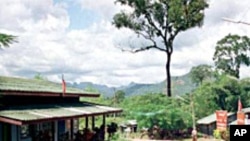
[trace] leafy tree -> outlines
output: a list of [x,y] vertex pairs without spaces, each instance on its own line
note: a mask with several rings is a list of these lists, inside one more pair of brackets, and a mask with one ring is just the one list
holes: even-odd
[[173,52],[173,43],[175,38],[180,32],[185,31],[193,27],[200,26],[202,25],[204,16],[204,9],[208,7],[206,0],[116,0],[119,4],[131,7],[133,11],[129,13],[129,12],[122,11],[113,17],[113,24],[118,28],[127,28],[135,32],[139,36],[150,42],[150,44],[140,47],[130,51],[134,53],[147,50],[154,49],[164,52],[167,56],[165,70],[166,68],[167,86],[167,95],[171,97],[171,81],[170,68],[171,56]]
[[125,98],[125,92],[121,90],[117,90],[119,91],[116,91],[114,97],[113,98],[115,103],[118,104],[122,102]]
[[241,91],[241,100],[243,100],[243,108],[246,107],[250,106],[250,78],[245,78],[240,81]]
[[190,76],[193,82],[199,85],[205,80],[211,78],[213,73],[212,68],[211,66],[203,64],[204,65],[199,65],[195,67],[194,66],[191,70],[191,74]]
[[237,111],[237,104],[239,97],[241,98],[241,102],[245,107],[249,106],[249,102],[250,97],[249,92],[250,88],[249,86],[250,82],[249,79],[239,80],[237,78],[227,75],[221,75],[219,79],[218,79],[213,82],[209,82],[203,83],[196,89],[194,93],[195,95],[195,105],[197,113],[199,118],[206,116],[212,113],[217,110],[225,110],[233,112]]
[[0,48],[5,47],[9,47],[9,45],[15,42],[18,42],[16,40],[16,36],[6,34],[0,33]]
[[213,60],[215,61],[216,68],[223,71],[223,72],[236,77],[239,78],[240,65],[244,64],[245,65],[249,66],[250,64],[250,59],[249,55],[250,49],[250,38],[249,38],[246,36],[233,35],[229,34],[219,41],[218,41],[216,46],[216,50],[214,54]]
[[127,97],[125,99],[122,103],[122,108],[123,106],[124,113],[127,119],[135,119],[138,121],[139,127],[152,127],[156,125],[160,126],[161,128],[172,129],[184,129],[191,126],[192,125],[191,114],[190,110],[186,110],[187,108],[182,107],[178,101],[174,98],[168,98],[163,94],[145,94],[143,95],[142,95]]
[[35,75],[34,78],[34,79],[41,80],[49,80],[47,78],[40,73],[39,73]]

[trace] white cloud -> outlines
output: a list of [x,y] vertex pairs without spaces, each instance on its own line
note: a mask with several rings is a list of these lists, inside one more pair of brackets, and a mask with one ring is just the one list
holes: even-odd
[[[92,25],[88,28],[77,30],[69,29],[70,21],[70,16],[67,10],[67,5],[64,3],[55,3],[51,0],[29,1],[31,0],[10,0],[8,1],[0,1],[0,32],[14,33],[18,35],[19,43],[15,43],[11,47],[0,52],[0,73],[4,75],[28,77],[32,77],[39,72],[48,78],[53,81],[60,81],[62,72],[67,81],[86,81],[113,86],[124,85],[130,83],[131,81],[141,83],[152,83],[159,82],[165,79],[165,65],[166,57],[164,53],[156,51],[147,51],[135,54],[124,52],[117,48],[119,44],[123,46],[129,41],[128,37],[132,37],[132,32],[123,29],[119,30],[112,26],[111,19],[114,13],[118,11],[120,7],[114,5],[113,1],[109,0],[104,0],[97,3],[90,0],[77,0],[83,8],[92,10],[102,15],[100,20]],[[220,17],[224,16],[230,18],[250,18],[250,12],[246,6],[249,2],[247,0],[243,1],[239,4],[226,0],[218,1],[212,0],[209,10],[206,10],[206,19],[203,27],[189,30],[178,35],[175,41],[175,47],[172,59],[171,75],[181,75],[186,73],[194,66],[201,64],[213,64],[212,58],[215,46],[217,41],[229,33],[249,35],[249,26],[222,21]],[[249,75],[244,67],[242,73],[245,76]],[[137,38],[131,41],[138,42]],[[219,5],[223,5],[222,9]],[[232,13],[232,8],[235,8]]]
[[103,0],[96,2],[91,1],[93,0],[77,0],[76,2],[80,4],[83,9],[87,9],[97,13],[103,18],[108,19],[112,18],[113,14],[119,10],[119,6],[118,8],[116,4],[115,6],[115,0]]

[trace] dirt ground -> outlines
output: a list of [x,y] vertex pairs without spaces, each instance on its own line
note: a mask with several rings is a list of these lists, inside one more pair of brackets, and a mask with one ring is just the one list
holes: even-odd
[[[178,140],[154,140],[140,139],[132,139],[128,141],[192,141],[192,139],[188,139]],[[218,139],[214,139],[208,138],[210,139],[206,138],[198,138],[198,140],[196,141],[222,141]]]

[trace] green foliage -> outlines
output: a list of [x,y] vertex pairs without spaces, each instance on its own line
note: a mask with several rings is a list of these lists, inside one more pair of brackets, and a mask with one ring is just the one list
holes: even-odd
[[112,141],[120,141],[120,134],[119,133],[115,133],[111,138]]
[[84,90],[84,91],[89,92],[94,92],[99,93],[99,91],[91,85],[88,85]]
[[11,35],[0,33],[0,48],[5,47],[9,47],[9,45],[15,42],[17,42],[16,39],[18,37]]
[[186,110],[181,103],[174,98],[168,98],[163,94],[144,94],[146,95],[135,96],[126,98],[122,104],[123,110],[124,108],[124,113],[127,119],[135,119],[137,120],[140,127],[151,127],[156,124],[163,128],[172,129],[183,129],[189,127],[191,127],[192,122],[191,118],[191,114],[190,110]]
[[171,56],[173,52],[173,43],[175,38],[179,32],[184,31],[190,28],[202,25],[204,16],[204,9],[208,7],[207,0],[191,0],[187,1],[179,0],[161,0],[157,1],[145,0],[116,0],[117,3],[130,7],[134,11],[128,12],[122,11],[116,14],[113,18],[113,24],[118,28],[127,28],[135,32],[139,36],[150,42],[149,44],[139,47],[131,52],[138,52],[147,50],[152,49],[156,49],[165,52],[167,56],[166,64],[167,86],[167,92],[168,96],[171,96],[171,81],[170,68]]
[[223,71],[225,73],[229,75],[239,78],[240,65],[244,64],[245,65],[249,66],[250,64],[250,55],[249,57],[250,49],[250,38],[249,38],[246,36],[233,35],[229,34],[219,41],[218,41],[216,46],[216,50],[214,54],[213,60],[215,61],[216,68]]
[[229,130],[221,131],[216,129],[216,130],[213,131],[213,135],[215,139],[223,139],[225,141],[229,141]]
[[212,72],[212,67],[208,65],[202,64],[204,65],[199,65],[195,67],[192,67],[192,68],[190,72],[190,76],[192,80],[195,84],[200,85],[203,81],[207,79],[211,79],[212,78],[213,70]]
[[121,103],[125,98],[125,92],[121,90],[117,90],[119,91],[116,91],[114,96],[113,99],[113,104],[116,104],[114,105]]
[[214,113],[214,111],[220,109],[215,100],[216,95],[215,94],[211,88],[212,86],[213,88],[213,83],[209,82],[207,82],[202,84],[194,91],[194,93],[193,98],[196,116],[198,119],[203,118],[203,117],[212,114],[210,113]]
[[213,131],[213,137],[216,139],[221,139],[221,131],[216,129],[216,130]]
[[241,100],[241,101],[244,107],[246,107],[250,105],[249,97],[250,98],[249,92],[250,88],[249,86],[250,82],[249,79],[239,80],[236,78],[226,75],[221,75],[218,79],[213,82],[207,82],[198,87],[194,92],[194,95],[196,111],[198,118],[201,118],[208,115],[212,113],[216,110],[226,110],[232,112],[238,111],[237,110],[237,103],[240,96]]
[[37,73],[34,77],[34,79],[39,80],[49,80],[47,78],[40,73]]

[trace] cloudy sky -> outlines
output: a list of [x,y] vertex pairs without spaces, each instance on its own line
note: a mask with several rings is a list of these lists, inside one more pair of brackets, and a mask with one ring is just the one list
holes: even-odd
[[[62,73],[67,82],[78,82],[85,81],[112,86],[117,86],[129,84],[130,82],[145,83],[155,83],[165,80],[165,71],[164,66],[166,58],[164,52],[153,51],[149,51],[133,54],[127,52],[123,52],[118,48],[125,43],[130,41],[134,34],[127,30],[118,30],[111,24],[113,15],[124,8],[114,4],[114,0],[100,0],[96,1],[90,0],[0,0],[0,32],[11,34],[18,36],[18,43],[12,44],[10,48],[0,50],[0,75],[32,78],[39,73],[46,77],[51,81],[60,82]],[[238,21],[250,22],[250,0],[244,0],[236,1],[230,0],[209,0],[210,7],[205,11],[206,18],[203,27],[199,28],[195,28],[179,34],[174,43],[174,52],[172,57],[171,72],[172,76],[180,76],[190,71],[191,67],[201,64],[208,64],[213,65],[212,57],[215,49],[216,42],[229,34],[249,35],[250,31],[250,25],[230,23],[222,20],[223,16]],[[241,74],[242,77],[250,77],[249,68],[243,67]]]

